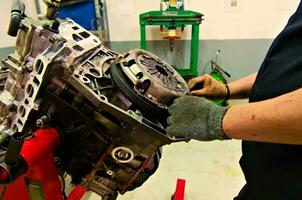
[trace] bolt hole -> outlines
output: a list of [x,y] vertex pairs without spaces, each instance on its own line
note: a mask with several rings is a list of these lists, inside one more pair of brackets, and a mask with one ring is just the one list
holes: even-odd
[[127,62],[123,62],[123,65],[126,67],[130,67],[134,64],[136,64],[136,61],[133,59]]
[[140,72],[136,74],[136,77],[139,79],[143,78],[143,74],[144,73]]
[[22,105],[21,105],[18,110],[19,115],[22,117],[24,117],[26,113],[25,107]]
[[130,54],[128,53],[126,53],[123,58],[127,58]]
[[107,98],[105,96],[101,95],[100,98],[101,100],[106,101],[107,101]]
[[76,34],[72,34],[73,39],[76,41],[81,41],[83,39],[81,37]]
[[99,70],[98,72],[96,69],[92,68],[90,69],[89,70],[89,71],[93,76],[98,77],[100,76]]
[[34,89],[32,85],[30,84],[29,84],[26,89],[26,91],[29,97],[32,97],[34,92]]
[[91,37],[90,36],[90,34],[88,32],[84,31],[82,32],[81,32],[78,34],[85,38]]
[[137,85],[137,88],[143,93],[147,92],[151,85],[151,81],[148,79],[145,80],[141,83]]
[[85,82],[89,82],[89,79],[85,77],[83,77],[83,81]]
[[161,74],[165,76],[168,76],[168,73],[164,67],[159,65],[155,65],[156,70]]
[[73,45],[73,49],[77,51],[83,51],[85,49],[83,48],[79,45],[75,45],[74,47]]
[[40,85],[40,81],[36,78],[38,77],[34,77],[33,80],[33,82],[37,85],[35,86],[39,86]]
[[18,123],[18,124],[23,125],[23,123],[19,118]]
[[41,74],[44,68],[44,64],[43,64],[42,60],[38,60],[36,63],[35,67],[35,71],[39,74]]

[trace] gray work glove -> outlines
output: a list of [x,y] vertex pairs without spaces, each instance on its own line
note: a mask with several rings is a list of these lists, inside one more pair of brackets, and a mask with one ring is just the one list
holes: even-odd
[[168,109],[170,115],[167,121],[168,125],[166,130],[168,135],[173,136],[180,137],[184,137],[188,138],[202,141],[221,140],[229,139],[224,133],[222,127],[222,121],[225,114],[228,109],[227,107],[218,106],[209,101],[202,97],[190,96],[183,96],[174,100],[174,102]]

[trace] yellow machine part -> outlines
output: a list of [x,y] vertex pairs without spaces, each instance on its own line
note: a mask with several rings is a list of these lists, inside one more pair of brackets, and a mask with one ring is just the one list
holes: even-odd
[[170,7],[176,7],[177,5],[177,0],[170,0],[169,3]]

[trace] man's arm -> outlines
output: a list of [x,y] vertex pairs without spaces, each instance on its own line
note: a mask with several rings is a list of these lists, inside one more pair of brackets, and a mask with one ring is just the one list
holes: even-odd
[[256,78],[257,74],[258,73],[254,73],[254,74],[249,75],[236,81],[232,82],[229,84],[228,85],[230,89],[230,98],[234,99],[238,99],[247,98],[250,96],[252,88]]
[[231,107],[227,112],[223,120],[223,129],[225,134],[229,137],[235,139],[264,142],[268,142],[288,144],[302,144],[302,106],[301,102],[302,98],[302,89],[297,90],[272,99],[259,102],[240,105]]

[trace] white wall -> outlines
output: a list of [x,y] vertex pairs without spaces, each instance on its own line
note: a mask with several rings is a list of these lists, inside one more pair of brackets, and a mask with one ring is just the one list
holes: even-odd
[[[274,38],[285,25],[289,17],[294,11],[300,1],[298,0],[237,0],[237,7],[233,8],[230,5],[232,0],[185,0],[185,7],[188,9],[200,12],[205,15],[205,21],[201,24],[200,39],[225,39]],[[138,15],[141,13],[152,10],[159,10],[159,0],[107,0],[111,41],[116,41],[139,40],[140,36]],[[158,33],[158,28],[155,30],[149,30],[148,39],[161,39],[160,35],[154,33],[154,32]],[[186,33],[185,39],[189,38],[190,34]]]
[[[0,48],[2,47],[6,47],[13,46],[15,42],[15,38],[13,37],[8,36],[7,33],[10,17],[10,12],[13,0],[0,0],[0,11],[1,15],[0,26]],[[34,0],[22,0],[22,2],[24,2],[26,9],[26,13],[28,16],[37,17],[35,7]],[[42,4],[42,0],[40,0],[41,3],[39,4]],[[45,8],[44,5],[43,8]]]
[[13,37],[9,37],[7,34],[7,29],[8,29],[10,13],[9,11],[11,7],[10,3],[8,3],[12,1],[13,0],[7,1],[2,1],[4,0],[0,1],[0,11],[1,15],[0,28],[0,48],[3,47],[11,46],[13,45],[15,40]]
[[[238,6],[234,8],[230,7],[231,0],[185,0],[186,5],[186,9],[197,11],[205,14],[205,21],[201,24],[200,35],[200,39],[238,39],[273,38],[278,34],[298,5],[299,0],[237,0]],[[110,39],[113,41],[136,41],[140,40],[139,21],[139,14],[151,10],[159,10],[159,0],[107,0],[107,4],[109,23]],[[7,1],[1,0],[0,5],[1,20],[0,23],[0,47],[13,46],[15,40],[6,34],[9,21],[10,9],[12,0]],[[26,5],[26,13],[31,16],[35,15],[34,0],[23,0]],[[148,29],[148,39],[158,40],[162,38],[157,27],[152,30]],[[188,27],[183,39],[189,39],[191,34]]]

